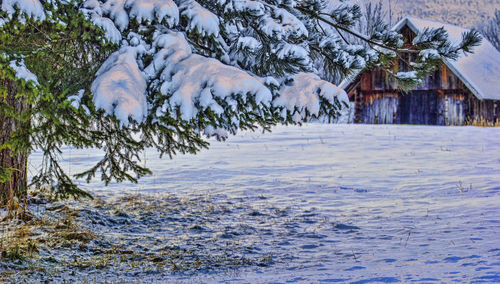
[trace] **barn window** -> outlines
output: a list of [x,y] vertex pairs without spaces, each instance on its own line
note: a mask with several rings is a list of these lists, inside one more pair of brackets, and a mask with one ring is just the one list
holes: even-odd
[[440,89],[441,85],[441,74],[440,69],[437,69],[427,77],[425,81],[426,83],[426,89]]
[[408,26],[406,26],[400,31],[404,39],[405,45],[405,47],[410,46],[414,39],[416,35]]
[[449,85],[449,89],[456,89],[456,77],[451,75],[448,78]]
[[434,88],[439,89],[441,88],[441,69],[439,68],[436,70],[435,70],[432,76],[433,76],[433,84]]
[[409,63],[414,62],[415,62],[416,58],[416,54],[412,53],[402,53],[399,60],[398,61],[398,71],[401,72],[406,72],[410,71]]
[[398,62],[398,71],[401,72],[406,72],[409,70],[409,66],[408,64],[410,61],[409,54],[407,53],[403,53],[402,52],[401,57]]
[[372,79],[374,89],[384,89],[385,87],[385,74],[383,70],[378,68],[373,71],[373,75]]

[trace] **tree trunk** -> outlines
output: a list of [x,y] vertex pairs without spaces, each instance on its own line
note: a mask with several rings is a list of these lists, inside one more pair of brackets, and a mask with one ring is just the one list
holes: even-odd
[[[0,150],[0,168],[9,169],[13,169],[10,180],[4,183],[0,183],[0,205],[5,205],[15,196],[21,197],[25,196],[27,187],[27,163],[28,153],[22,153],[14,156],[10,149]],[[29,109],[29,105],[27,102],[23,102],[23,98],[14,98],[17,92],[15,82],[8,79],[0,79],[0,83],[7,91],[6,96],[0,96],[0,102],[8,105],[14,108],[16,113],[19,114]],[[0,145],[2,145],[9,140],[13,132],[23,126],[23,122],[11,117],[4,115],[0,111]]]

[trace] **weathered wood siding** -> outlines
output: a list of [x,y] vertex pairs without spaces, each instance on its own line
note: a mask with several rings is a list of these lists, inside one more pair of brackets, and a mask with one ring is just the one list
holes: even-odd
[[464,100],[465,124],[483,125],[500,125],[500,101],[496,100],[479,100],[471,94],[467,94]]
[[398,108],[399,102],[398,94],[372,94],[364,97],[364,105],[371,106],[362,108],[361,120],[366,122],[364,123],[379,124],[390,124],[395,123],[395,120]]
[[354,123],[383,124],[415,124],[438,125],[462,125],[466,124],[489,125],[499,124],[500,115],[500,101],[486,100],[478,100],[465,86],[444,64],[435,72],[425,79],[424,83],[411,92],[406,93],[396,90],[389,81],[380,79],[381,75],[380,70],[375,70],[361,74],[359,80],[348,90],[350,99],[355,105]]

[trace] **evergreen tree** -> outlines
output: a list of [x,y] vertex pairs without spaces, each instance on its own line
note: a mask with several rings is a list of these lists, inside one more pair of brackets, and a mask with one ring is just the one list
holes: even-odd
[[500,51],[500,10],[495,10],[495,12],[494,17],[490,19],[487,23],[480,26],[479,29],[487,40],[491,42],[496,49]]
[[65,144],[72,144],[78,147],[95,147],[95,142],[86,128],[89,124],[101,121],[90,117],[85,111],[72,108],[67,97],[91,84],[97,69],[107,57],[117,47],[105,42],[103,30],[92,25],[76,7],[74,2],[47,3],[24,7],[22,2],[13,2],[3,1],[0,17],[0,204],[4,204],[15,195],[24,195],[27,187],[27,159],[30,152],[34,149],[42,150],[45,154],[44,165],[39,181],[59,180],[63,184],[67,184],[58,193],[80,195],[85,193],[72,184],[71,180],[57,164],[58,146]]
[[[140,164],[140,153],[147,147],[154,147],[163,155],[173,156],[178,153],[194,153],[209,145],[205,138],[212,136],[223,139],[241,129],[268,129],[275,124],[294,124],[312,120],[332,121],[338,117],[347,100],[346,93],[317,75],[332,72],[347,74],[353,70],[378,66],[389,69],[399,52],[416,52],[419,56],[409,73],[393,75],[407,84],[417,84],[424,73],[432,69],[435,63],[426,56],[430,52],[448,58],[455,58],[460,50],[467,51],[480,40],[476,32],[464,34],[464,41],[458,45],[451,45],[443,29],[428,30],[416,40],[417,51],[402,50],[402,37],[383,23],[375,22],[371,34],[365,35],[354,29],[361,16],[360,6],[346,1],[302,0],[98,0],[74,1],[3,0],[0,15],[0,54],[1,86],[0,125],[12,125],[0,131],[1,160],[11,161],[0,165],[0,193],[7,197],[26,188],[25,159],[34,148],[44,152],[43,168],[32,179],[36,186],[49,186],[60,196],[86,194],[74,185],[57,163],[61,145],[73,145],[78,148],[92,147],[101,148],[106,154],[95,166],[75,177],[90,179],[99,174],[104,182],[134,180],[151,172]],[[362,40],[366,45],[351,43],[345,35]],[[13,156],[24,158],[13,162]]]

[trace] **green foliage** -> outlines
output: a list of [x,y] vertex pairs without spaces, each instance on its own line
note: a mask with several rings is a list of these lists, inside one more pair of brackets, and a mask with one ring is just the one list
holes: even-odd
[[[38,186],[52,186],[55,194],[62,197],[88,195],[76,186],[61,168],[58,162],[61,145],[73,145],[79,148],[96,146],[98,133],[87,130],[96,121],[82,109],[74,109],[66,99],[81,89],[85,90],[87,95],[82,99],[86,102],[91,102],[89,87],[99,66],[116,47],[107,43],[103,38],[103,32],[91,24],[75,7],[79,3],[71,1],[67,3],[58,3],[57,8],[48,3],[44,3],[45,9],[52,12],[45,21],[41,22],[28,18],[23,22],[13,20],[6,23],[0,29],[0,48],[3,52],[0,56],[0,80],[10,80],[16,83],[16,96],[29,103],[30,108],[23,113],[16,113],[12,107],[0,99],[0,116],[12,117],[25,122],[22,127],[13,132],[7,142],[0,146],[0,149],[8,148],[14,151],[14,155],[21,153],[29,154],[32,149],[42,149],[44,156],[41,172],[33,177],[33,185]],[[23,60],[28,69],[37,76],[39,84],[15,77],[15,73],[10,66],[10,62]],[[1,169],[2,183],[10,178],[9,169]],[[0,95],[5,98],[8,90],[5,86],[0,85]]]
[[15,170],[16,169],[10,168],[1,168],[0,166],[0,183],[4,183],[9,181],[11,178],[12,174]]

